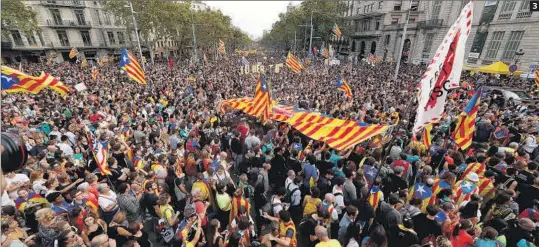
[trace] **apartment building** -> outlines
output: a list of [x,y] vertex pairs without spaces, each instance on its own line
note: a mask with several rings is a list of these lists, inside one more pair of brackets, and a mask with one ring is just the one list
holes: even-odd
[[[397,59],[403,37],[404,26],[408,17],[408,22],[402,55],[403,61],[415,63],[426,63],[430,60],[449,29],[459,15],[462,8],[467,4],[468,0],[452,1],[419,1],[348,1],[349,10],[344,15],[350,22],[353,29],[349,38],[342,44],[341,54],[348,54],[354,58],[362,58],[372,54],[387,61]],[[500,60],[509,64],[517,63],[521,70],[526,71],[530,65],[538,64],[539,57],[539,13],[533,13],[529,11],[530,0],[506,1],[495,1],[474,1],[474,13],[471,32],[466,45],[466,62],[471,66],[477,66],[486,65]]]
[[120,21],[112,15],[103,11],[102,1],[63,1],[36,0],[24,2],[30,7],[37,12],[38,22],[41,30],[28,36],[17,30],[11,30],[11,40],[2,43],[2,59],[6,62],[20,61],[24,59],[37,62],[39,58],[54,58],[55,62],[61,63],[69,59],[69,52],[72,47],[76,47],[81,55],[87,59],[99,58],[105,55],[119,55],[121,48],[126,47],[130,48],[136,46],[136,37],[132,31],[128,31]]

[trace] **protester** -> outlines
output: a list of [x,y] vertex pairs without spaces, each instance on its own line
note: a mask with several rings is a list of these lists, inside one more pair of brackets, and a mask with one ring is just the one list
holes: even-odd
[[[270,120],[264,125],[258,119],[220,104],[222,100],[254,96],[257,74],[238,74],[237,55],[226,60],[200,65],[178,60],[171,69],[163,60],[145,66],[147,86],[138,85],[119,72],[117,63],[100,66],[100,78],[92,80],[89,70],[72,63],[47,65],[35,62],[24,66],[25,73],[36,75],[43,69],[71,87],[84,82],[86,90],[69,92],[65,99],[50,90],[44,90],[38,95],[16,93],[2,94],[2,127],[16,130],[28,149],[29,158],[25,166],[14,172],[5,173],[6,189],[2,196],[2,240],[47,247],[60,246],[139,246],[162,245],[251,247],[262,246],[411,246],[437,243],[441,246],[490,246],[504,236],[509,247],[521,244],[539,244],[537,225],[539,186],[537,158],[538,103],[517,105],[495,98],[487,91],[482,98],[473,144],[466,150],[456,150],[452,135],[461,113],[476,89],[465,87],[451,90],[442,121],[433,125],[431,146],[425,145],[422,135],[411,131],[417,102],[415,89],[425,67],[403,63],[397,80],[393,80],[393,65],[386,63],[368,65],[364,63],[328,66],[317,60],[298,75],[282,67],[279,73],[267,72],[272,99],[299,112],[318,112],[321,116],[342,119],[361,126],[372,124],[391,125],[390,131],[344,150],[331,149],[322,138],[314,140],[285,122]],[[336,90],[335,77],[341,75],[348,80],[354,97],[348,100]],[[477,73],[473,76],[463,73],[462,80],[477,87],[479,80],[489,83],[494,77]],[[247,58],[261,61],[265,65],[279,63],[280,54],[273,52],[264,56],[254,55]],[[510,76],[501,78],[501,83],[526,90],[531,86]],[[97,142],[106,149],[107,156],[100,165],[93,150]],[[416,190],[417,183],[423,183],[422,191]],[[103,171],[104,163],[111,173]]]

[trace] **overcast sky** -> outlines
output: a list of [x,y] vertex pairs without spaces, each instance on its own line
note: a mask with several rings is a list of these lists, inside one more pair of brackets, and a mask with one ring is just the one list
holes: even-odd
[[[261,38],[264,29],[270,30],[273,23],[278,20],[278,14],[286,12],[286,6],[290,3],[287,1],[203,1],[209,6],[220,9],[225,14],[232,18],[232,23],[246,32],[253,38]],[[295,5],[299,5],[301,1],[297,1],[292,3]]]

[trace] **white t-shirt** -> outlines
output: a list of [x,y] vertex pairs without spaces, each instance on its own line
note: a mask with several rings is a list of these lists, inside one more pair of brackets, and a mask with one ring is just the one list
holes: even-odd
[[7,206],[11,205],[12,206],[16,206],[16,205],[12,199],[11,199],[7,193],[8,192],[4,192],[2,195],[1,204],[3,206]]
[[61,143],[57,144],[57,145],[62,152],[67,156],[69,156],[73,155],[74,152],[72,148],[69,144],[64,143]]
[[272,202],[271,202],[273,213],[274,216],[278,215],[281,210],[283,210],[283,204],[280,199],[278,199],[274,197],[273,199],[272,197]]
[[34,182],[32,186],[32,190],[33,188],[34,192],[42,195],[46,194],[48,190],[44,185],[44,183],[47,181],[43,179],[40,179],[35,181]]
[[100,195],[98,199],[98,203],[101,208],[104,209],[114,203],[117,203],[117,198],[116,194],[112,191],[110,191],[110,195]]
[[342,214],[342,212],[343,208],[340,206],[345,206],[344,200],[343,191],[338,189],[336,184],[333,188],[332,192],[335,196],[335,200],[334,204],[335,212],[336,210],[338,215]]
[[[12,185],[17,185],[26,183],[30,181],[30,180],[27,175],[21,174],[14,174],[16,175],[12,178],[7,178],[9,177],[5,176],[5,180],[7,184],[7,188],[8,187]],[[13,200],[14,200],[18,197],[17,190],[13,191],[14,192],[9,193],[10,198]]]

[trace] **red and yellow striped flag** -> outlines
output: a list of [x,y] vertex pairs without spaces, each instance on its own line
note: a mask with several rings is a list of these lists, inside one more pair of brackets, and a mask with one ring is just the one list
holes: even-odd
[[28,75],[17,70],[6,66],[2,66],[2,77],[12,80],[11,84],[6,86],[2,84],[2,88],[8,93],[22,92],[26,93],[37,94],[43,89],[48,87],[57,92],[61,94],[64,98],[69,90],[65,85],[49,74],[42,72],[40,76],[36,77]]
[[457,127],[454,133],[454,139],[459,148],[463,150],[467,149],[471,145],[473,136],[475,129],[475,125],[481,97],[482,91],[481,89],[478,89],[464,110],[459,117],[458,124],[457,122]]
[[69,56],[70,60],[71,59],[75,57],[78,56],[79,52],[78,52],[77,48],[73,47],[70,51]]
[[286,63],[286,64],[292,71],[297,73],[300,72],[303,67],[302,66],[298,59],[290,52],[289,52],[287,56]]
[[135,56],[134,56],[124,48],[123,47],[122,52],[120,64],[121,69],[127,72],[128,76],[135,81],[140,84],[146,84],[146,81],[144,72],[142,68],[138,62]]
[[87,62],[86,58],[83,58],[81,63],[81,67],[84,68],[88,66],[88,62]]
[[226,54],[226,51],[225,44],[220,38],[219,40],[219,44],[218,51],[222,54]]
[[95,69],[93,69],[91,75],[91,76],[93,80],[97,80],[97,79],[99,75],[99,70]]
[[259,116],[263,124],[270,118],[271,107],[271,103],[270,88],[263,75],[260,75],[256,87],[255,92],[255,96],[252,102],[251,108],[249,109],[248,114],[255,116]]
[[66,85],[61,82],[56,78],[47,73],[42,72],[39,78],[39,79],[44,86],[48,87],[57,92],[65,99],[69,90],[69,89]]
[[535,72],[535,82],[537,87],[539,87],[539,66],[538,66]]

